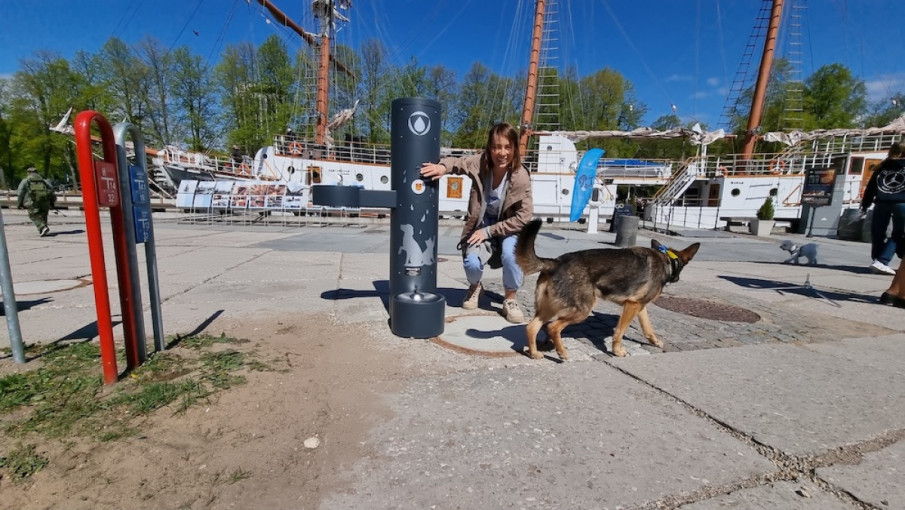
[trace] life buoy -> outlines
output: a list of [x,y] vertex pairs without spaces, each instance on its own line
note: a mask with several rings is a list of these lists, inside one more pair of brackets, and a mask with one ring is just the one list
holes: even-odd
[[242,163],[244,164],[239,165],[239,174],[247,176],[250,175],[250,168],[248,164]]
[[770,173],[774,175],[778,175],[784,172],[786,167],[786,162],[783,160],[773,160],[770,164],[769,169]]
[[294,155],[301,155],[303,150],[303,147],[301,143],[297,141],[294,141],[289,144],[290,153]]

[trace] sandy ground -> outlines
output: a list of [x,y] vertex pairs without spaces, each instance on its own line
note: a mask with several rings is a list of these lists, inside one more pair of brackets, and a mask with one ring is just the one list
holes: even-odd
[[[367,432],[377,423],[392,417],[380,397],[420,370],[418,363],[404,355],[406,348],[422,349],[428,355],[439,348],[427,342],[374,337],[367,325],[341,325],[326,316],[296,316],[230,324],[214,323],[206,332],[253,340],[250,345],[274,371],[249,373],[247,383],[218,394],[208,405],[196,406],[185,413],[175,414],[171,408],[160,409],[140,424],[142,435],[106,444],[77,438],[63,442],[51,439],[38,447],[50,464],[24,484],[0,479],[0,507],[21,510],[59,508],[75,509],[130,508],[159,509],[283,508],[314,509],[324,495],[344,489],[354,462],[375,452]],[[313,437],[320,441],[314,449],[303,444]]]

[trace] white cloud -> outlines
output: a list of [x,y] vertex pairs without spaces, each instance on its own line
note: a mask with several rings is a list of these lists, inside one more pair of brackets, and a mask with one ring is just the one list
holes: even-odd
[[692,76],[688,75],[672,74],[664,80],[667,82],[692,82]]
[[718,78],[713,77],[707,79],[706,82],[710,87],[717,87],[720,85],[720,81],[722,81]]
[[868,97],[872,101],[878,101],[889,97],[895,94],[905,92],[905,74],[901,74],[882,75],[872,80],[865,81]]

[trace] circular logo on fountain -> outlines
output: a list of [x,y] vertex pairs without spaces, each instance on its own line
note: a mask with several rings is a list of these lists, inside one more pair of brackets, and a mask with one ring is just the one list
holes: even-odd
[[421,111],[417,111],[410,114],[408,121],[408,126],[411,132],[418,136],[422,136],[430,132],[431,124],[429,116],[425,113]]
[[418,195],[423,194],[426,189],[426,185],[424,181],[420,179],[417,179],[412,182],[411,186],[412,192]]

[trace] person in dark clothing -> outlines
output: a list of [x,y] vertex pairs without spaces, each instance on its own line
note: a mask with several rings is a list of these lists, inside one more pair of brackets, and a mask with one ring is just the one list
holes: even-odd
[[18,198],[17,205],[19,209],[27,209],[29,217],[36,227],[42,238],[50,233],[47,223],[49,210],[54,206],[55,198],[52,185],[40,175],[35,167],[31,166],[27,169],[26,178],[21,181],[17,190]]
[[[905,142],[900,142],[893,145],[889,150],[887,158],[875,170],[868,182],[862,197],[860,209],[863,215],[873,204],[874,208],[871,226],[871,257],[873,261],[869,267],[874,272],[880,274],[896,274],[889,264],[897,249],[897,243],[904,227],[900,226],[898,235],[896,232],[896,222],[893,218],[895,207],[905,201],[905,184],[902,180],[905,175],[898,170],[902,165],[905,154]],[[893,224],[893,235],[887,238],[886,232],[891,220]]]
[[232,148],[231,156],[236,165],[243,163],[244,154],[242,150],[240,149],[238,145],[233,145]]

